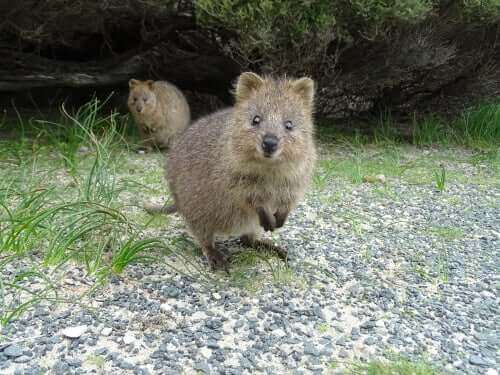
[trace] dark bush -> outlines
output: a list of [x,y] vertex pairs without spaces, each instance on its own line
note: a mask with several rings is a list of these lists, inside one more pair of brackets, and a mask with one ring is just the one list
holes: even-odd
[[0,25],[0,93],[22,92],[39,88],[45,93],[47,87],[125,88],[130,76],[169,79],[184,89],[217,96],[229,104],[231,83],[240,71],[248,69],[269,73],[312,76],[318,83],[318,111],[320,115],[334,118],[370,115],[381,110],[405,115],[420,111],[456,112],[468,103],[500,95],[500,0],[296,0],[292,1],[254,0],[166,0],[52,1],[21,0],[0,3],[0,14],[5,15]]

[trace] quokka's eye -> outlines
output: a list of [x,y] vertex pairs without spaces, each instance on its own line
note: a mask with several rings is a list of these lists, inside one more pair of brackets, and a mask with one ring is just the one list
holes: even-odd
[[294,127],[293,123],[290,121],[286,121],[284,124],[285,128],[288,130],[292,130]]
[[259,116],[255,116],[252,121],[252,126],[256,126],[255,127],[259,126],[260,122],[261,122],[261,118]]

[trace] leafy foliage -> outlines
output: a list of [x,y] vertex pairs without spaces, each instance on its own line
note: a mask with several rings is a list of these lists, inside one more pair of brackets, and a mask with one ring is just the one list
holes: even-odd
[[244,2],[237,0],[197,0],[195,4],[197,20],[201,26],[227,30],[237,36],[237,40],[230,45],[228,52],[246,67],[261,65],[270,70],[278,70],[286,65],[288,70],[310,70],[308,63],[321,61],[321,56],[326,55],[333,42],[347,46],[360,38],[372,40],[386,37],[395,26],[415,25],[428,20],[451,8],[456,17],[466,21],[496,21],[500,15],[500,0],[464,0],[460,2],[450,2],[435,0],[307,0],[288,2],[265,1],[253,0]]

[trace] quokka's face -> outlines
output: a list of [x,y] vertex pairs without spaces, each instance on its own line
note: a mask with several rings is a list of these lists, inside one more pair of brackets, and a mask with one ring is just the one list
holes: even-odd
[[312,115],[314,88],[314,82],[308,78],[296,80],[276,80],[268,78],[262,78],[252,73],[244,73],[240,76],[236,89],[236,120],[233,132],[233,151],[243,153],[247,159],[259,160],[263,162],[276,163],[275,162],[300,160],[312,145],[312,136],[313,132]]
[[131,80],[129,83],[130,88],[128,100],[128,106],[131,111],[137,114],[142,115],[147,115],[151,114],[154,110],[156,106],[156,97],[152,89],[152,81],[146,81],[144,82],[135,80]]

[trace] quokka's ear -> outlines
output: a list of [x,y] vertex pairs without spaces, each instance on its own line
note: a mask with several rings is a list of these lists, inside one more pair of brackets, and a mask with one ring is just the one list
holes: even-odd
[[238,78],[235,89],[235,98],[237,103],[247,100],[251,96],[252,92],[256,90],[261,87],[264,82],[263,78],[256,74],[251,72],[243,72]]
[[154,82],[153,80],[148,80],[145,82],[150,89],[152,86],[153,86]]
[[135,79],[130,79],[128,83],[129,84],[129,88],[131,88],[139,84],[140,82],[139,80]]
[[313,106],[315,89],[315,83],[311,78],[305,77],[296,80],[292,82],[292,90],[299,95],[307,106],[311,107]]

